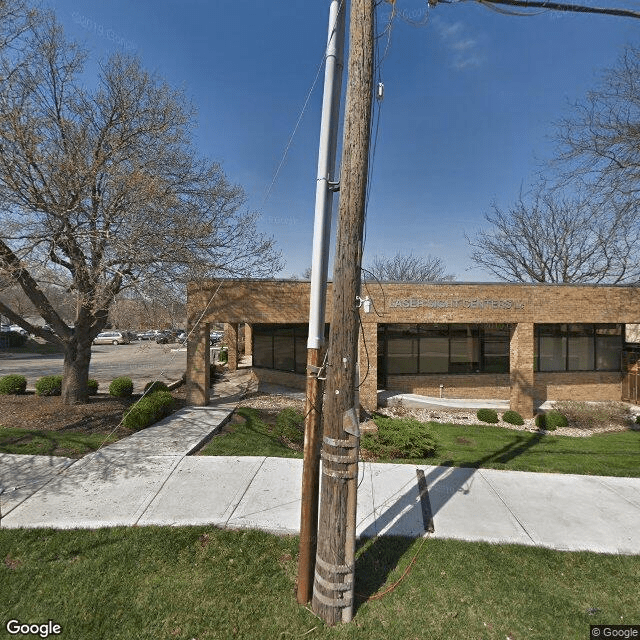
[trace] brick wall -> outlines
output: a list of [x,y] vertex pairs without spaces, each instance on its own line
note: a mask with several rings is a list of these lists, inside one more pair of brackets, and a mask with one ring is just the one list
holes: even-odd
[[304,375],[294,373],[261,368],[254,368],[254,371],[260,382],[271,384],[280,385],[296,389],[305,390],[306,384],[306,379]]
[[509,374],[475,374],[471,375],[461,374],[452,375],[446,374],[432,374],[428,375],[387,375],[387,390],[409,393],[434,397],[440,397],[440,384],[444,385],[442,398],[509,399],[510,388],[509,383]]
[[609,400],[620,401],[622,396],[622,374],[618,372],[559,372],[557,373],[536,373],[535,380],[535,394],[537,403],[541,403],[547,400],[605,401]]

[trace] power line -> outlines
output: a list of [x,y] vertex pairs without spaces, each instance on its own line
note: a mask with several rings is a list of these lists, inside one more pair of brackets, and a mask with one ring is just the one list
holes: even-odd
[[[640,19],[640,12],[627,9],[618,8],[596,7],[591,7],[580,5],[567,4],[559,2],[552,2],[545,0],[474,0],[486,6],[497,4],[527,8],[544,9],[567,12],[600,14]],[[439,0],[429,0],[429,6],[434,7],[438,4]],[[461,2],[470,0],[457,0]]]
[[[266,203],[277,180],[279,174],[286,160],[289,151],[303,117],[306,111],[310,100],[325,62],[327,54],[327,47],[326,47],[317,69],[315,77],[308,92],[304,103],[289,139],[283,153],[282,157],[271,182],[265,194],[263,202],[263,208]],[[335,34],[336,25],[333,24],[333,31]],[[344,0],[340,4],[340,11]]]

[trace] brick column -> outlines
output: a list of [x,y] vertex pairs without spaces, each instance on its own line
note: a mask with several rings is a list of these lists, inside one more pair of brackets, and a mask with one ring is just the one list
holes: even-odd
[[535,381],[534,366],[534,323],[518,323],[512,331],[510,346],[510,408],[519,413],[526,419],[534,416],[534,385]]
[[224,323],[224,343],[227,347],[228,351],[228,365],[229,371],[236,371],[238,367],[238,325],[234,323]]
[[186,401],[188,405],[205,406],[209,404],[210,396],[210,347],[209,343],[210,323],[201,323],[191,334],[187,346],[187,367],[186,378],[187,396]]
[[375,411],[377,408],[377,322],[363,322],[359,334],[359,346],[360,386],[359,390],[360,402],[361,406],[367,411]]
[[244,326],[245,352],[244,350],[245,356],[252,356],[252,325],[248,323],[245,323]]

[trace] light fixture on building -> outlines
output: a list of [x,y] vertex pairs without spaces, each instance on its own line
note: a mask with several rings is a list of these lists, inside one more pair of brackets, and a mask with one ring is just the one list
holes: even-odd
[[365,299],[360,298],[362,297],[356,296],[356,299],[358,303],[357,308],[359,308],[363,307],[366,314],[371,312],[372,305],[372,302],[368,295]]

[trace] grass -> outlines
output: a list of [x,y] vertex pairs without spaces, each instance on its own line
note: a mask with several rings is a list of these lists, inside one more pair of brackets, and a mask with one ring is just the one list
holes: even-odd
[[[628,431],[593,435],[586,438],[550,435],[513,430],[486,425],[462,425],[429,423],[429,429],[438,444],[435,456],[418,460],[420,464],[557,473],[640,477],[640,431]],[[278,436],[274,426],[261,420],[257,410],[242,407],[236,413],[241,417],[238,423],[229,425],[221,435],[215,437],[200,453],[204,455],[242,455],[292,457],[302,457],[300,453],[289,448]],[[416,463],[416,459],[394,459],[391,461]],[[394,423],[402,422],[400,417]]]
[[597,434],[584,438],[541,434],[489,426],[443,424],[429,423],[438,445],[436,456],[422,460],[423,464],[540,472],[640,477],[640,431],[631,431]]
[[[588,637],[590,624],[638,623],[637,586],[640,581],[640,557],[558,552],[536,548],[426,539],[380,538],[361,544],[356,565],[357,609],[352,623],[329,628],[294,600],[298,537],[277,537],[260,531],[224,531],[209,527],[144,527],[65,531],[43,530],[0,530],[0,618],[3,627],[9,619],[33,622],[52,620],[63,627],[63,637],[69,640],[172,638],[205,640],[225,638],[293,638],[442,639],[580,639]],[[384,597],[367,601],[370,595],[381,593],[398,580],[417,553],[417,559],[406,578]]]
[[74,458],[78,458],[99,448],[106,441],[106,445],[117,440],[117,436],[107,436],[103,434],[89,434],[73,431],[34,430],[4,427],[0,426],[0,453],[65,456]]
[[290,448],[278,434],[278,430],[274,425],[263,421],[258,410],[244,407],[239,409],[235,412],[236,419],[224,427],[223,432],[216,436],[200,451],[200,455],[225,456],[266,456],[302,458],[302,453]]

